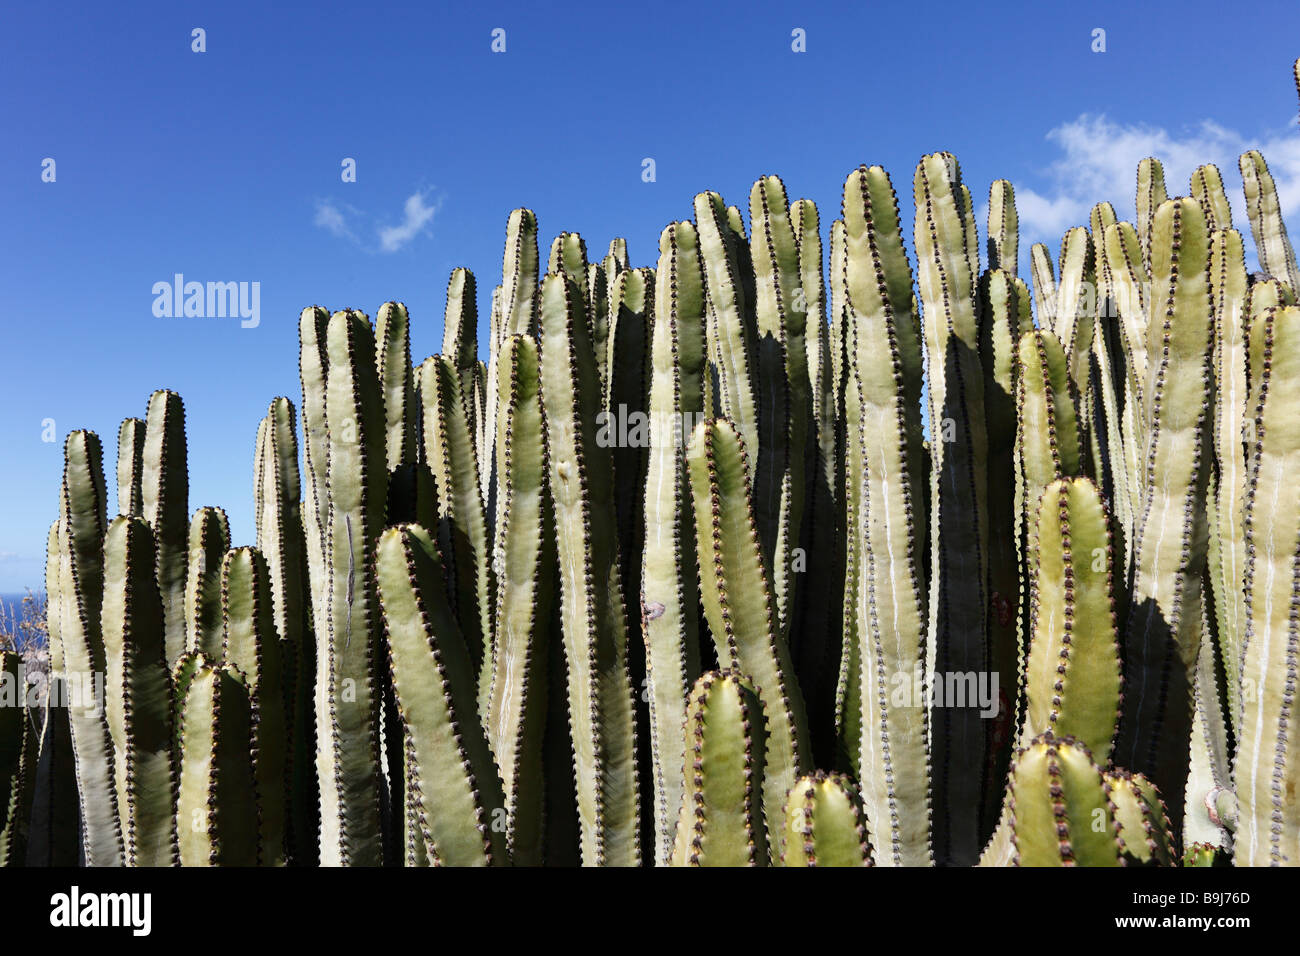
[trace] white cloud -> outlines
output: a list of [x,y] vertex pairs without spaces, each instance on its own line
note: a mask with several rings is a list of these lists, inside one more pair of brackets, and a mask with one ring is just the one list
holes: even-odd
[[[429,205],[427,201],[427,191],[421,190],[405,199],[402,221],[396,225],[375,225],[375,219],[353,206],[317,199],[313,224],[338,238],[345,239],[359,246],[368,246],[361,237],[373,228],[377,244],[366,251],[390,253],[399,250],[418,235],[425,233],[437,210],[437,204]],[[369,218],[373,226],[364,229],[358,223]]]
[[356,238],[347,223],[347,216],[339,207],[328,201],[318,200],[314,224],[318,227],[325,229],[337,237],[344,238]]
[[404,219],[400,225],[380,227],[378,234],[383,252],[395,252],[424,230],[435,214],[436,208],[426,205],[424,192],[417,192],[409,197],[404,204]]
[[1016,187],[1016,201],[1021,233],[1022,260],[1026,261],[1031,243],[1044,241],[1055,252],[1066,229],[1076,225],[1086,225],[1094,202],[1111,200],[1120,219],[1134,219],[1137,163],[1144,157],[1153,156],[1162,161],[1169,195],[1188,195],[1190,174],[1204,162],[1219,166],[1232,209],[1234,224],[1246,241],[1250,268],[1255,268],[1252,242],[1237,162],[1241,153],[1255,147],[1265,156],[1277,185],[1280,205],[1300,240],[1300,136],[1292,129],[1269,132],[1250,138],[1209,119],[1179,132],[1142,124],[1121,125],[1102,115],[1084,114],[1051,130],[1045,138],[1056,146],[1060,155],[1044,170],[1048,186],[1041,190]]

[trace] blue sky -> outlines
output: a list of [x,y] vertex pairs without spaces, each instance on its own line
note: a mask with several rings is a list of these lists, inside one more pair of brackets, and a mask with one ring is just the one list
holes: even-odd
[[[482,317],[500,273],[505,219],[520,204],[537,211],[544,243],[562,229],[582,232],[593,255],[624,235],[634,264],[650,264],[664,224],[691,215],[691,196],[707,187],[744,206],[750,183],[769,171],[782,174],[791,196],[815,199],[828,229],[845,175],[858,163],[880,163],[891,172],[910,223],[910,180],[918,157],[937,148],[954,151],[977,198],[1000,176],[1016,184],[1024,254],[1033,240],[1051,244],[1104,197],[1131,218],[1135,162],[1150,152],[1166,160],[1171,192],[1181,192],[1197,162],[1219,161],[1245,231],[1235,156],[1251,145],[1263,149],[1278,180],[1284,211],[1300,224],[1300,139],[1290,65],[1300,52],[1300,10],[1294,2],[1254,2],[1247,18],[1217,2],[1129,3],[1086,4],[753,3],[387,4],[136,3],[127,5],[10,4],[0,16],[0,210],[0,289],[4,289],[4,371],[0,379],[0,594],[41,584],[46,529],[56,513],[62,442],[71,428],[93,428],[104,441],[111,486],[119,420],[143,414],[149,392],[165,385],[183,394],[188,418],[191,509],[214,503],[228,509],[235,543],[252,541],[252,455],[257,423],[273,395],[298,399],[296,317],[307,304],[375,310],[389,298],[408,303],[417,360],[439,349],[447,274],[461,264],[477,274]],[[239,319],[155,317],[153,285],[178,273],[193,281],[260,282],[260,325],[242,329]],[[340,181],[343,158],[356,159],[357,182]],[[492,29],[506,29],[506,52],[491,52]],[[1106,53],[1091,52],[1093,29],[1106,30]],[[191,51],[193,28],[206,31],[206,53]],[[806,31],[806,53],[791,51],[793,29]],[[641,179],[644,158],[655,159],[656,182]],[[55,159],[55,182],[42,182],[44,159]],[[57,441],[42,442],[45,419],[53,419]]]

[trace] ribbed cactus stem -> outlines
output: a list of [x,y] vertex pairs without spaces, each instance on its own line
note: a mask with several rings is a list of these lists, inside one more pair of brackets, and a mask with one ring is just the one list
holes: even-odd
[[221,568],[222,660],[244,674],[253,710],[251,714],[254,779],[258,797],[259,864],[266,866],[281,866],[288,860],[287,827],[292,769],[293,738],[286,681],[289,676],[284,645],[276,630],[270,569],[263,555],[257,548],[243,547],[227,552]]
[[415,812],[428,859],[444,866],[504,864],[508,863],[501,785],[476,708],[476,678],[465,642],[443,591],[442,570],[432,538],[419,526],[407,525],[388,529],[380,537],[376,552],[377,575],[388,639],[389,664],[404,731],[411,809]]
[[785,835],[782,865],[788,867],[860,867],[872,865],[864,811],[855,786],[848,776],[818,772],[800,778],[788,794],[784,810]]
[[619,574],[619,552],[614,530],[613,480],[611,454],[596,441],[596,416],[600,401],[598,372],[580,290],[563,274],[552,273],[543,281],[541,317],[542,333],[541,391],[548,447],[548,480],[555,506],[563,645],[568,668],[568,697],[584,865],[636,865],[639,861],[638,798],[633,697],[627,664],[625,605]]
[[258,860],[257,803],[250,746],[253,720],[249,691],[243,676],[233,665],[217,663],[198,651],[182,655],[173,671],[177,710],[177,742],[180,764],[176,824],[181,866],[254,866]]
[[1246,587],[1247,628],[1241,662],[1242,708],[1234,770],[1238,810],[1234,860],[1237,865],[1300,865],[1300,804],[1296,797],[1300,774],[1293,728],[1300,655],[1300,578],[1296,577],[1300,514],[1294,495],[1296,469],[1300,461],[1300,421],[1294,413],[1300,398],[1300,307],[1272,308],[1254,320],[1250,332],[1251,368],[1256,377],[1254,415],[1258,439],[1253,445],[1245,512],[1247,568]]
[[697,425],[686,453],[693,499],[703,606],[721,665],[737,669],[751,677],[765,709],[768,737],[764,782],[764,806],[770,854],[779,858],[782,831],[781,810],[786,792],[806,765],[807,718],[802,695],[793,678],[793,666],[787,644],[777,624],[769,577],[751,505],[750,465],[739,430],[726,419],[708,420]]
[[21,866],[27,862],[29,826],[32,821],[33,798],[37,781],[38,740],[36,729],[37,716],[29,708],[27,700],[28,689],[22,655],[13,651],[0,649],[0,693],[5,698],[0,706],[0,867]]
[[384,520],[386,473],[384,408],[376,368],[373,331],[365,314],[344,310],[330,317],[327,330],[328,368],[326,414],[328,439],[326,477],[328,493],[326,612],[317,672],[318,771],[321,790],[321,861],[323,865],[379,865],[382,861],[380,807],[378,648],[381,628],[370,551]]
[[137,418],[128,418],[123,420],[119,428],[118,441],[117,474],[118,512],[121,514],[143,516],[143,495],[142,486],[146,425],[144,420]]
[[221,508],[205,507],[196,511],[190,520],[185,596],[186,649],[200,651],[215,659],[220,658],[223,639],[221,616],[221,575],[222,563],[231,543],[227,515]]
[[[987,625],[988,522],[987,491],[988,442],[984,409],[983,369],[979,353],[975,303],[976,281],[970,245],[974,228],[957,161],[950,153],[935,153],[920,160],[914,180],[918,282],[926,341],[931,441],[931,564],[925,686],[956,676],[988,674],[992,667]],[[936,856],[941,863],[974,863],[982,843],[982,822],[990,797],[987,755],[992,727],[974,701],[934,708],[929,729]]]
[[69,720],[76,759],[85,863],[91,866],[122,866],[124,850],[115,786],[114,752],[102,701],[105,654],[101,626],[104,580],[103,543],[106,526],[106,496],[100,440],[93,432],[71,431],[65,443],[65,465],[61,494],[59,536],[59,588],[64,604],[59,637],[63,650],[63,678],[77,689],[69,691]]
[[163,601],[167,651],[169,664],[173,663],[186,648],[185,598],[187,569],[188,474],[184,408],[180,395],[168,390],[153,392],[148,405],[141,485],[143,516],[153,529],[157,551],[157,582]]
[[1242,154],[1239,160],[1251,229],[1261,267],[1266,273],[1284,283],[1293,295],[1300,295],[1300,270],[1281,215],[1276,185],[1264,157],[1255,149]]
[[[1115,758],[1121,765],[1146,775],[1164,792],[1181,793],[1187,779],[1192,708],[1191,692],[1202,627],[1202,591],[1206,550],[1205,502],[1209,460],[1208,403],[1211,321],[1208,279],[1209,239],[1203,212],[1195,200],[1184,198],[1162,203],[1153,220],[1151,242],[1153,287],[1148,352],[1153,358],[1145,404],[1148,438],[1142,507],[1134,538],[1134,578],[1130,611],[1124,639],[1126,714]],[[1181,807],[1175,802],[1175,827],[1181,825]]]
[[498,509],[494,555],[497,591],[495,632],[497,636],[485,724],[503,786],[507,844],[515,865],[536,865],[543,860],[543,812],[544,792],[542,748],[549,694],[561,692],[547,686],[547,666],[555,585],[554,525],[546,485],[546,457],[543,420],[539,394],[540,372],[537,343],[531,336],[522,334],[506,338],[501,347],[497,388],[499,392],[497,438]]
[[1173,866],[1177,843],[1158,789],[1142,775],[1115,769],[1104,774],[1115,809],[1115,817],[1125,856],[1138,865]]
[[699,585],[694,561],[695,537],[683,456],[692,423],[704,413],[703,378],[705,368],[704,289],[697,231],[690,222],[677,222],[662,231],[655,294],[659,315],[653,326],[650,354],[649,449],[644,493],[644,552],[636,557],[641,563],[640,620],[645,644],[656,840],[654,857],[658,866],[666,863],[673,846],[673,833],[683,792],[681,727],[686,719],[686,696],[700,669],[698,597]]
[[847,696],[859,709],[860,741],[854,768],[861,782],[868,826],[884,865],[925,865],[930,863],[929,758],[925,748],[928,702],[898,696],[898,688],[912,689],[925,665],[926,603],[926,499],[920,414],[922,347],[911,316],[911,270],[904,251],[896,198],[887,174],[879,167],[861,167],[849,175],[844,188],[845,249],[843,271],[847,349],[845,416],[849,434],[846,458],[849,534],[854,567],[845,613],[852,616],[857,648],[857,687]]
[[105,580],[102,625],[107,673],[105,711],[113,745],[117,804],[127,866],[170,866],[178,859],[175,831],[176,781],[174,776],[172,684],[165,655],[163,609],[155,578],[156,557],[152,530],[141,518],[121,515],[109,525],[105,539]]
[[1015,866],[1033,867],[1082,866],[1121,866],[1122,845],[1109,783],[1093,761],[1086,747],[1070,738],[1059,738],[1048,732],[1033,740],[1017,754],[1010,776],[1010,795],[1014,837]]
[[750,682],[734,670],[702,674],[691,689],[686,705],[683,779],[685,783],[671,859],[675,866],[765,866],[768,862],[766,832],[762,817],[762,802],[766,730],[762,705]]

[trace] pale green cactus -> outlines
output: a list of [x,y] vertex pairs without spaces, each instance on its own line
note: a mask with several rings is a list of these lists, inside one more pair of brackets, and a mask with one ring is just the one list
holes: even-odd
[[763,706],[750,682],[736,671],[727,670],[701,675],[691,689],[686,707],[683,778],[685,784],[671,857],[671,865],[698,867],[723,866],[765,866],[768,862],[767,842],[762,810],[766,735]]
[[800,778],[788,794],[784,811],[785,832],[782,865],[788,867],[859,867],[872,865],[870,848],[866,834],[865,815],[855,786],[850,779],[838,774],[826,774],[820,771]]
[[[272,399],[257,428],[253,473],[255,546],[233,548],[224,511],[190,507],[183,402],[163,389],[117,433],[117,520],[109,523],[101,446],[92,432],[71,432],[46,567],[52,692],[38,736],[12,707],[0,714],[0,863],[240,865],[936,865],[1279,865],[1300,863],[1290,723],[1297,657],[1295,556],[1300,517],[1291,500],[1300,276],[1264,158],[1252,150],[1241,158],[1248,216],[1264,275],[1251,276],[1218,168],[1198,166],[1185,197],[1169,198],[1159,160],[1140,163],[1133,223],[1103,199],[1053,249],[1029,248],[1030,285],[1018,278],[1019,227],[1012,184],[995,180],[981,237],[971,191],[950,153],[925,155],[916,168],[910,241],[885,170],[863,165],[846,176],[841,217],[824,232],[816,205],[765,175],[750,190],[747,216],[711,191],[694,196],[695,219],[665,228],[653,268],[633,266],[620,238],[595,262],[577,233],[559,233],[539,283],[538,219],[526,208],[510,213],[502,269],[480,343],[476,279],[465,267],[450,272],[440,353],[412,366],[417,329],[405,304],[386,302],[376,316],[311,307],[299,316],[302,435],[289,399]],[[979,701],[946,698],[974,679]]]

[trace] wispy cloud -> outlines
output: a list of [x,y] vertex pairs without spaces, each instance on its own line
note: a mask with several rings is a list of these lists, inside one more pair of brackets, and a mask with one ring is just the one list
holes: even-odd
[[[383,224],[356,207],[318,198],[315,205],[314,225],[339,238],[347,240],[372,252],[392,253],[398,251],[421,234],[427,234],[438,207],[429,202],[430,190],[420,190],[409,196],[404,202],[402,220],[397,224]],[[374,243],[366,241],[368,235],[374,235]]]
[[[348,214],[332,202],[325,200],[318,200],[314,222],[317,227],[324,229],[337,237],[355,240],[355,235],[348,224]],[[355,215],[356,211],[348,207],[351,214]]]
[[1251,138],[1209,119],[1179,132],[1142,124],[1123,125],[1100,115],[1084,114],[1051,130],[1045,138],[1057,148],[1059,155],[1045,170],[1048,185],[1041,190],[1017,186],[1016,195],[1024,256],[1033,242],[1045,242],[1055,251],[1066,228],[1087,223],[1092,204],[1107,198],[1123,220],[1135,217],[1136,168],[1141,159],[1150,155],[1162,160],[1169,195],[1187,195],[1191,173],[1204,162],[1219,166],[1233,212],[1234,226],[1242,233],[1252,258],[1253,249],[1237,163],[1240,153],[1252,148],[1261,150],[1275,179],[1283,215],[1300,224],[1300,138],[1293,129],[1273,131]]
[[400,225],[380,227],[379,232],[380,245],[384,252],[392,252],[398,250],[417,235],[425,231],[435,214],[435,208],[426,204],[424,193],[418,192],[408,197],[404,205],[404,218]]

